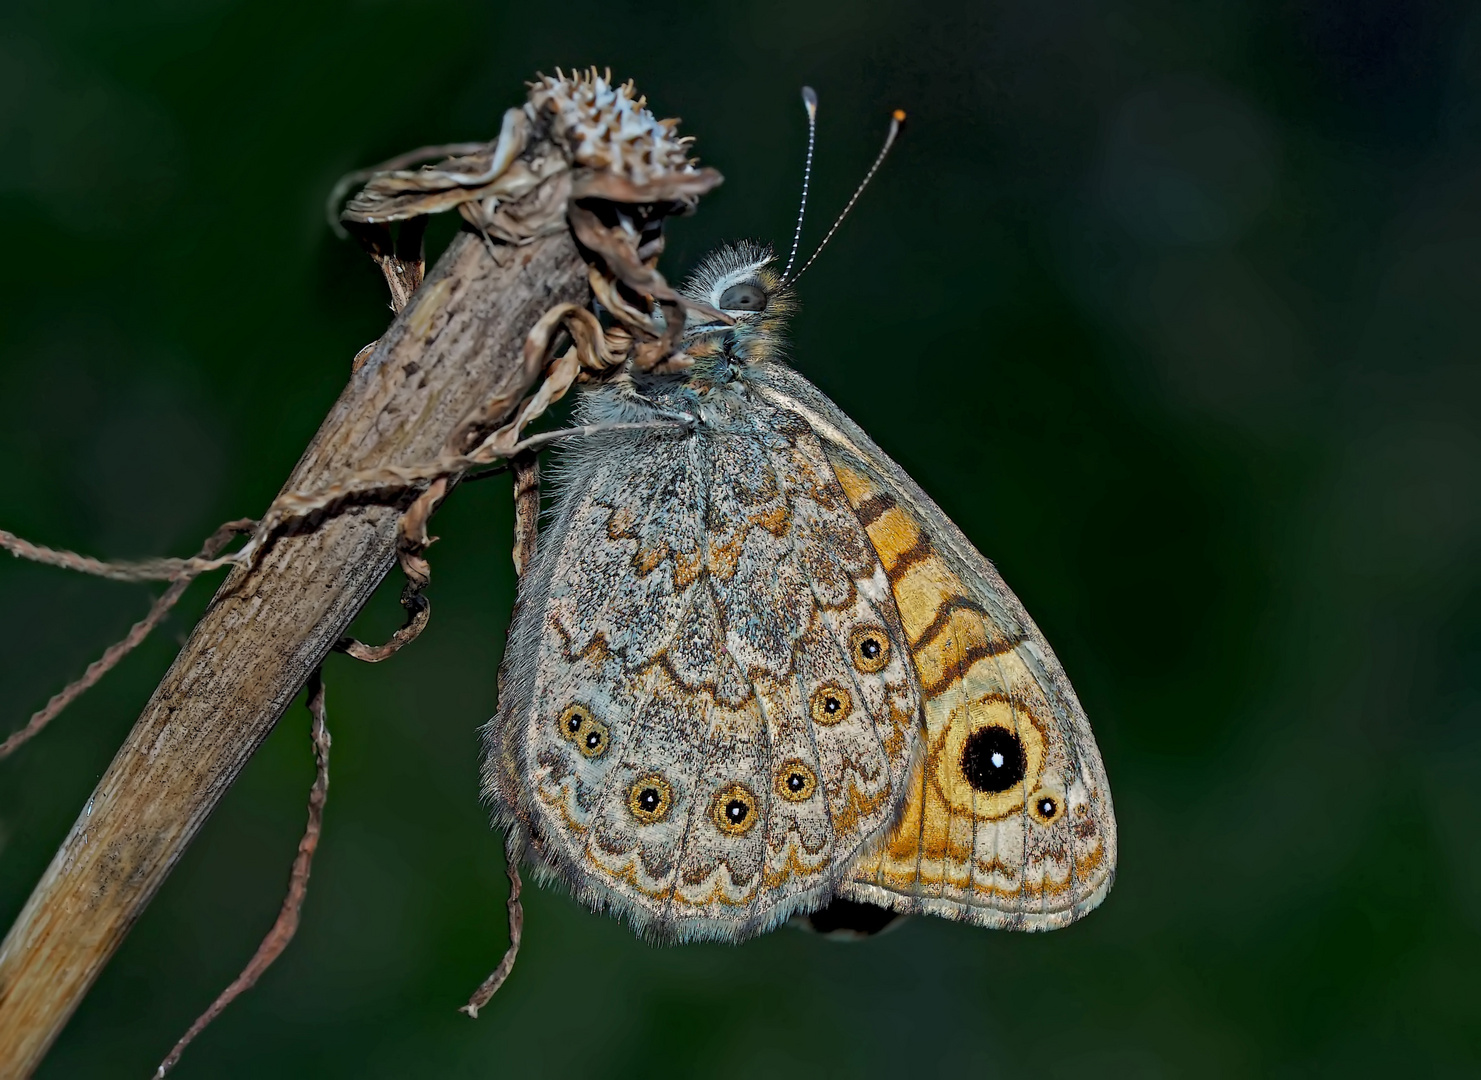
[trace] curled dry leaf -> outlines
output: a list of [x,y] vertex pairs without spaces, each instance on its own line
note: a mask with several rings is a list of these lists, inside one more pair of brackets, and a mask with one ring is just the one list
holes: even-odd
[[[629,83],[613,86],[610,76],[591,71],[577,77],[541,77],[533,84],[525,106],[505,111],[499,137],[488,144],[455,144],[460,153],[419,169],[393,168],[369,173],[367,185],[346,206],[341,219],[352,224],[382,224],[457,208],[475,225],[497,224],[510,243],[529,239],[565,209],[552,191],[541,200],[548,212],[532,215],[529,208],[511,219],[499,220],[500,207],[523,198],[559,173],[573,173],[558,192],[565,198],[597,198],[634,205],[670,203],[686,208],[723,179],[714,169],[698,168],[688,155],[691,139],[673,137],[678,120],[656,120]],[[402,165],[410,155],[404,155],[393,163]]]
[[[630,83],[614,84],[610,74],[592,69],[580,74],[537,77],[523,107],[506,111],[498,139],[485,145],[457,144],[458,154],[418,169],[394,168],[374,173],[344,211],[342,219],[363,234],[379,236],[388,224],[454,208],[489,239],[521,245],[570,225],[585,248],[601,261],[592,276],[594,294],[626,332],[620,359],[611,343],[600,349],[580,348],[585,377],[599,377],[629,358],[640,371],[678,370],[689,362],[675,354],[688,308],[717,321],[729,322],[722,312],[683,299],[666,281],[655,265],[663,247],[662,218],[691,210],[700,196],[722,182],[717,170],[699,167],[690,154],[693,140],[676,136],[677,119],[657,120]],[[655,318],[654,305],[663,309],[662,327]]]

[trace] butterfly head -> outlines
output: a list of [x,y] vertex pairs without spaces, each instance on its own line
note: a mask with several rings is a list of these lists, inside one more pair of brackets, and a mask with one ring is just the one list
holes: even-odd
[[719,310],[734,320],[731,326],[690,311],[684,334],[684,352],[699,365],[708,361],[738,364],[774,359],[780,355],[786,319],[795,308],[794,295],[774,266],[775,256],[770,247],[745,241],[722,247],[706,257],[679,291],[685,296]]

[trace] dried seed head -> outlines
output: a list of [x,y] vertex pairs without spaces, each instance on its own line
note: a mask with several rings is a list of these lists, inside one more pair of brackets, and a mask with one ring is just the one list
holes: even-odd
[[696,173],[694,161],[687,156],[692,139],[675,137],[678,119],[657,120],[646,107],[646,98],[634,96],[633,82],[613,86],[610,71],[599,73],[594,67],[580,75],[565,76],[558,68],[556,77],[540,76],[531,86],[529,102],[536,115],[550,115],[553,137],[567,150],[574,164],[623,176],[640,186],[675,173]]

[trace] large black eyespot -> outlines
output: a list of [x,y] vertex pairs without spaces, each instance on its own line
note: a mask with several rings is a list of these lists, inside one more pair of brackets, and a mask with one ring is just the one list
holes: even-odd
[[673,803],[673,792],[670,784],[659,773],[648,773],[638,778],[630,787],[628,805],[631,813],[641,822],[649,824],[663,820],[668,815]]
[[731,835],[743,835],[753,827],[759,816],[756,796],[743,784],[734,782],[716,791],[711,803],[711,818],[721,831]]
[[993,794],[1008,790],[1023,779],[1026,769],[1025,752],[1017,735],[1003,727],[989,726],[974,731],[967,739],[963,748],[960,763],[963,775],[972,788],[981,792]]
[[719,306],[722,310],[764,311],[767,305],[767,295],[763,289],[753,284],[739,284],[730,287],[721,296]]

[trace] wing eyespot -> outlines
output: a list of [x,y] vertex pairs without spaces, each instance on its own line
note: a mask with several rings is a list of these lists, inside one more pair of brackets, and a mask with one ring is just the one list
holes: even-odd
[[867,674],[877,673],[887,666],[890,656],[889,641],[882,629],[875,626],[865,626],[854,629],[850,637],[850,658],[855,667],[860,671]]
[[1050,825],[1063,815],[1064,807],[1063,799],[1055,795],[1041,791],[1033,799],[1030,804],[1034,816],[1042,825]]
[[583,724],[591,718],[590,712],[583,706],[577,703],[573,703],[566,708],[559,718],[559,729],[561,737],[565,740],[574,742]]
[[658,823],[667,817],[673,805],[673,788],[660,773],[652,772],[640,776],[629,788],[628,807],[635,819],[644,824]]
[[972,732],[963,743],[959,764],[963,779],[976,791],[988,794],[997,794],[1008,790],[1023,780],[1027,769],[1027,763],[1023,743],[1015,733],[1002,726],[989,725]]
[[585,727],[584,731],[578,735],[578,747],[583,755],[589,758],[595,758],[601,756],[607,749],[609,745],[609,732],[607,726],[598,720],[592,719]]
[[745,835],[753,828],[760,816],[757,797],[744,784],[733,782],[716,791],[711,801],[710,814],[712,821],[721,832],[734,836]]
[[851,697],[847,690],[833,684],[825,684],[816,690],[811,698],[810,709],[814,722],[823,726],[831,726],[839,723],[848,717],[852,709]]
[[798,759],[792,759],[783,763],[778,770],[775,779],[775,790],[780,797],[791,802],[805,802],[815,793],[818,785],[817,775],[807,764]]
[[610,733],[607,725],[594,717],[589,709],[578,703],[572,703],[562,713],[558,722],[559,732],[562,738],[573,743],[582,754],[589,759],[601,756],[608,748],[610,741]]

